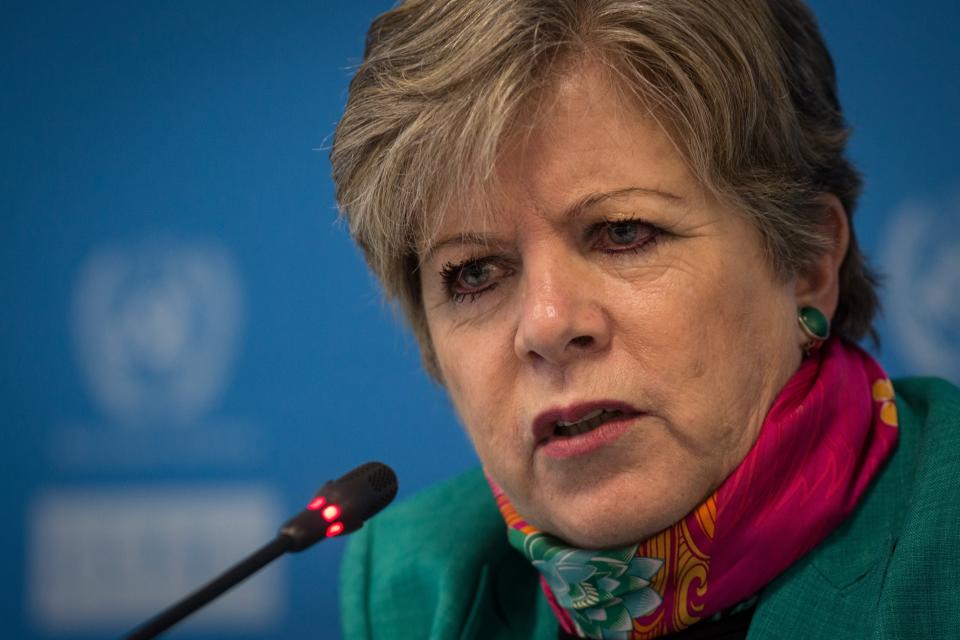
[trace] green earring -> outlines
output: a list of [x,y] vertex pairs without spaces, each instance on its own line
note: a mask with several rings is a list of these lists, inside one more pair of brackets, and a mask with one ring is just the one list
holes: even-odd
[[799,309],[798,314],[798,320],[804,333],[809,339],[808,343],[803,347],[808,352],[819,347],[821,343],[827,340],[830,335],[830,323],[826,316],[816,307],[808,306],[804,306]]

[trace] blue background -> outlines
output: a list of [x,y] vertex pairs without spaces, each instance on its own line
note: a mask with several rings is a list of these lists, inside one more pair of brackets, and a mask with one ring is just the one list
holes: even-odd
[[[0,294],[0,406],[4,525],[0,636],[29,638],[113,636],[170,602],[165,593],[133,597],[127,605],[97,611],[96,600],[138,587],[119,585],[109,550],[71,544],[69,519],[51,530],[43,518],[76,508],[92,517],[83,535],[97,540],[96,525],[120,522],[141,537],[135,520],[154,495],[206,505],[222,489],[254,522],[274,526],[301,507],[321,483],[368,459],[383,459],[398,470],[402,497],[476,463],[474,455],[443,394],[421,371],[415,343],[379,297],[377,286],[337,219],[326,151],[370,20],[390,2],[159,2],[0,4]],[[845,110],[855,129],[850,152],[868,180],[855,225],[866,252],[888,276],[880,358],[891,374],[934,373],[960,381],[960,132],[960,8],[944,0],[846,2],[812,1],[837,62]],[[274,602],[238,631],[222,618],[181,629],[171,637],[339,637],[336,577],[344,541],[336,539],[280,563],[265,579]],[[112,373],[94,366],[125,306],[141,300],[134,315],[173,345],[165,352],[139,344]],[[226,544],[224,566],[244,552],[239,531],[210,532],[202,550]],[[120,410],[111,375],[132,375],[139,397]],[[63,579],[85,586],[85,600],[68,588],[53,605],[42,600]],[[193,367],[207,371],[194,380],[195,397],[175,386]],[[157,558],[163,572],[179,557],[192,589],[189,555]],[[152,524],[166,545],[184,544],[184,533],[163,539],[159,522]],[[145,537],[129,556],[153,553]],[[98,303],[95,292],[106,290],[115,304]],[[234,337],[204,352],[218,334]],[[248,490],[265,500],[244,504]]]

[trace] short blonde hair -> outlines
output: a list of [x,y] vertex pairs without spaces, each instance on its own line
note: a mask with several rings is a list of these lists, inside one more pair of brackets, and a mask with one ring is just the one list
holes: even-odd
[[[696,176],[709,190],[735,204],[758,227],[773,271],[786,277],[799,271],[831,244],[821,195],[834,193],[852,216],[861,187],[860,176],[844,155],[848,131],[837,97],[834,66],[811,13],[800,0],[409,0],[374,20],[368,34],[364,59],[351,83],[347,106],[338,126],[331,155],[338,202],[354,237],[389,298],[399,302],[419,342],[428,372],[438,375],[420,290],[418,250],[437,229],[437,215],[467,195],[484,194],[490,188],[498,149],[516,122],[572,60],[592,57],[605,63],[621,90],[655,113]],[[878,307],[876,281],[858,247],[851,228],[851,245],[840,272],[840,304],[833,320],[833,332],[854,339],[873,334],[872,321]]]

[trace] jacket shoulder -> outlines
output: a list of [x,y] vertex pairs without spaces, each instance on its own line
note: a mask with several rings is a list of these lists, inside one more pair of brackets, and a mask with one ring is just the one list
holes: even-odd
[[750,629],[750,638],[892,638],[922,636],[934,638],[960,637],[960,613],[953,603],[960,573],[960,503],[955,499],[960,487],[960,390],[946,381],[933,378],[894,379],[900,436],[896,450],[874,481],[855,512],[823,542],[765,589]]
[[536,573],[508,544],[503,521],[481,470],[475,469],[451,480],[436,485],[384,511],[351,537],[343,560],[340,584],[342,624],[346,639],[546,637],[534,629],[543,623],[536,600],[539,592]]
[[917,419],[923,424],[919,425],[926,431],[931,431],[938,435],[948,435],[951,430],[956,431],[960,426],[960,389],[945,379],[930,377],[913,377],[893,380],[899,412],[906,408],[909,413],[908,419]]
[[956,497],[960,492],[960,390],[945,380],[933,378],[913,378],[895,381],[902,439],[912,447],[912,461],[901,480],[908,489],[901,507],[902,515],[893,539],[893,549],[887,568],[879,606],[878,627],[880,637],[898,637],[920,633],[928,637],[960,637],[960,613],[955,604],[956,588],[960,581],[960,503]]

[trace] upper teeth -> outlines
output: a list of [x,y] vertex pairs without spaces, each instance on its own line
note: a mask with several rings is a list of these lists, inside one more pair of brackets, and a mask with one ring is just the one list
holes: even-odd
[[572,436],[587,432],[595,428],[604,422],[622,414],[622,412],[615,410],[598,409],[586,415],[578,421],[573,422],[557,421],[557,426],[555,430],[555,435],[568,436]]
[[559,426],[571,426],[594,418],[601,415],[605,410],[603,409],[598,409],[584,416],[580,419],[576,421],[572,422],[567,422],[560,420],[556,421]]

